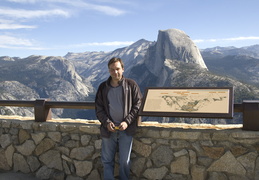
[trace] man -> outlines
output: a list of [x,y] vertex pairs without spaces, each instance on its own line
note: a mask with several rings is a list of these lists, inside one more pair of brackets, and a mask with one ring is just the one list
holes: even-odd
[[137,126],[137,115],[141,104],[141,100],[142,96],[139,88],[135,81],[128,79],[123,76],[124,68],[123,61],[119,58],[112,58],[108,63],[108,67],[110,75],[107,81],[102,82],[99,86],[96,96],[95,103],[96,115],[98,119],[101,123],[101,128],[100,128],[102,140],[102,153],[101,157],[103,165],[104,171],[104,180],[110,180],[114,179],[114,173],[115,155],[118,147],[119,149],[119,172],[120,180],[125,180],[129,179],[130,171],[130,156],[132,148],[133,136],[136,130]]

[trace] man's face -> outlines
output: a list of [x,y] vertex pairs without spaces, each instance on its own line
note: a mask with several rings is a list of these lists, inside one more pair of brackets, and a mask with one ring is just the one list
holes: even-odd
[[116,62],[112,64],[110,64],[109,69],[110,77],[111,75],[112,79],[117,81],[121,79],[124,71],[124,68],[121,67],[121,63],[120,62]]

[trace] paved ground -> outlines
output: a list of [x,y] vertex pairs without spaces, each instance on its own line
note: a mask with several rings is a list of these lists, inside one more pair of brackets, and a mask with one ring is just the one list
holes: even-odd
[[39,179],[31,175],[15,172],[0,172],[0,180],[39,180]]

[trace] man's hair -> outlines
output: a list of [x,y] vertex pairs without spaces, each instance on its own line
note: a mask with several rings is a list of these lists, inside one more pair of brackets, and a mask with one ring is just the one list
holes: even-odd
[[121,67],[124,68],[124,64],[121,58],[114,57],[110,59],[108,63],[108,69],[110,65],[116,62],[120,62],[121,63]]

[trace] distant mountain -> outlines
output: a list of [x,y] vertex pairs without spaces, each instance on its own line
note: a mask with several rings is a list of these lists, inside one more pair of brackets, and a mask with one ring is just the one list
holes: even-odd
[[125,67],[126,67],[125,70],[124,75],[127,76],[135,65],[142,62],[144,57],[146,54],[147,50],[150,46],[154,44],[154,42],[147,41],[147,40],[142,39],[138,41],[127,47],[117,49],[111,52],[99,52],[101,53],[96,52],[92,52],[76,53],[78,54],[73,53],[69,53],[64,57],[74,63],[77,72],[82,76],[86,78],[90,81],[91,81],[93,85],[95,88],[103,81],[107,79],[109,75],[108,70],[107,64],[109,60],[113,57],[119,57],[123,59]]
[[[13,58],[5,56],[0,58],[0,99],[25,99],[48,98],[53,100],[70,101],[76,101],[93,100],[98,86],[101,82],[107,79],[109,75],[107,64],[112,57],[120,57],[124,60],[125,66],[125,70],[124,75],[137,81],[143,93],[147,87],[226,87],[233,86],[235,91],[235,103],[240,103],[245,100],[259,99],[258,72],[258,58],[259,50],[258,45],[240,48],[230,47],[219,47],[204,49],[200,51],[193,41],[182,31],[177,29],[159,30],[157,41],[152,42],[142,39],[129,46],[109,52],[87,52],[77,53],[69,52],[64,57],[42,56],[31,56],[27,58]],[[55,110],[54,114],[59,117],[84,118],[92,119],[96,118],[93,112],[79,110],[75,112]],[[160,118],[160,122],[178,122],[199,123],[203,122],[218,123],[229,123],[223,119],[213,120],[206,119]],[[14,110],[11,108],[6,109],[0,108],[2,114],[10,114],[17,113],[20,115],[25,115],[29,114],[28,110]],[[236,117],[230,122],[239,122],[240,118]]]
[[170,30],[159,31],[158,38],[157,42],[150,46],[143,61],[137,64],[131,71],[129,75],[131,78],[135,79],[142,88],[142,89],[149,86],[159,86],[157,87],[171,86],[170,82],[172,78],[172,71],[173,67],[168,66],[169,61],[178,61],[176,62],[192,65],[198,68],[202,71],[204,70],[207,71],[207,68],[204,62],[199,50],[190,38],[183,31],[176,29],[168,29]]
[[219,74],[230,77],[237,80],[253,85],[259,88],[259,45],[252,46],[239,48],[231,47],[218,47],[201,50],[201,53],[208,68],[211,73]]
[[259,45],[254,45],[252,46],[248,46],[239,48],[233,47],[235,46],[225,47],[219,47],[219,46],[212,48],[202,49],[201,51],[203,58],[210,57],[216,57],[218,58],[228,56],[236,56],[240,55],[243,56],[247,56],[255,58],[259,58]]
[[[4,57],[0,57],[0,91],[2,92],[0,95],[0,99],[7,100],[7,99],[12,100],[34,100],[37,98],[48,98],[52,100],[63,101],[82,101],[86,100],[92,90],[92,86],[88,84],[87,80],[82,79],[75,70],[74,66],[71,62],[66,59],[62,57],[57,57],[32,56],[22,59],[15,59]],[[56,115],[61,115],[63,111],[61,110],[54,110]],[[1,113],[5,114],[5,108],[1,106]],[[26,115],[26,113],[19,113],[19,115]]]
[[[188,36],[182,31],[175,29],[168,29],[170,30],[159,31],[157,42],[148,43],[150,42],[143,40],[137,42],[131,46],[116,50],[110,53],[104,61],[100,61],[96,58],[96,63],[94,67],[86,68],[89,76],[94,73],[96,73],[97,80],[93,82],[94,88],[98,86],[100,82],[108,78],[108,74],[107,63],[110,58],[117,55],[117,53],[121,51],[126,52],[135,52],[132,46],[137,46],[141,55],[138,60],[130,55],[132,53],[125,53],[127,54],[120,53],[119,57],[122,57],[125,62],[125,67],[126,69],[125,76],[129,77],[137,81],[143,93],[146,87],[226,87],[233,86],[235,90],[235,102],[240,103],[244,100],[251,99],[255,99],[259,97],[258,88],[248,84],[251,81],[241,81],[237,78],[231,77],[219,71],[219,73],[209,70],[213,67],[208,64],[207,63],[210,57],[214,57],[215,52],[219,54],[218,58],[224,57],[229,54],[238,55],[245,52],[256,56],[256,52],[252,52],[242,49],[239,52],[235,47],[221,48],[220,47],[203,50],[201,54],[197,47]],[[82,67],[82,59],[77,60],[67,57],[69,59],[74,63],[76,67]],[[213,120],[213,122],[227,122],[222,120]],[[95,57],[89,57],[86,57],[94,61]],[[251,72],[256,76],[258,71]],[[207,56],[202,56],[205,51]],[[88,74],[79,73],[83,76]],[[249,73],[245,71],[242,73],[246,74]],[[203,121],[196,119],[196,122]],[[220,65],[224,67],[224,62]],[[189,120],[179,120],[185,122]],[[146,44],[143,47],[142,43]],[[82,58],[82,54],[79,55]],[[101,71],[99,74],[98,70]],[[131,65],[130,67],[126,65]]]
[[[34,100],[40,98],[40,97],[36,91],[17,81],[0,81],[0,99],[3,100]],[[29,116],[33,116],[33,110],[32,108],[18,107],[9,107],[11,106],[1,107],[0,105],[0,110],[1,114],[8,115],[14,115]]]

